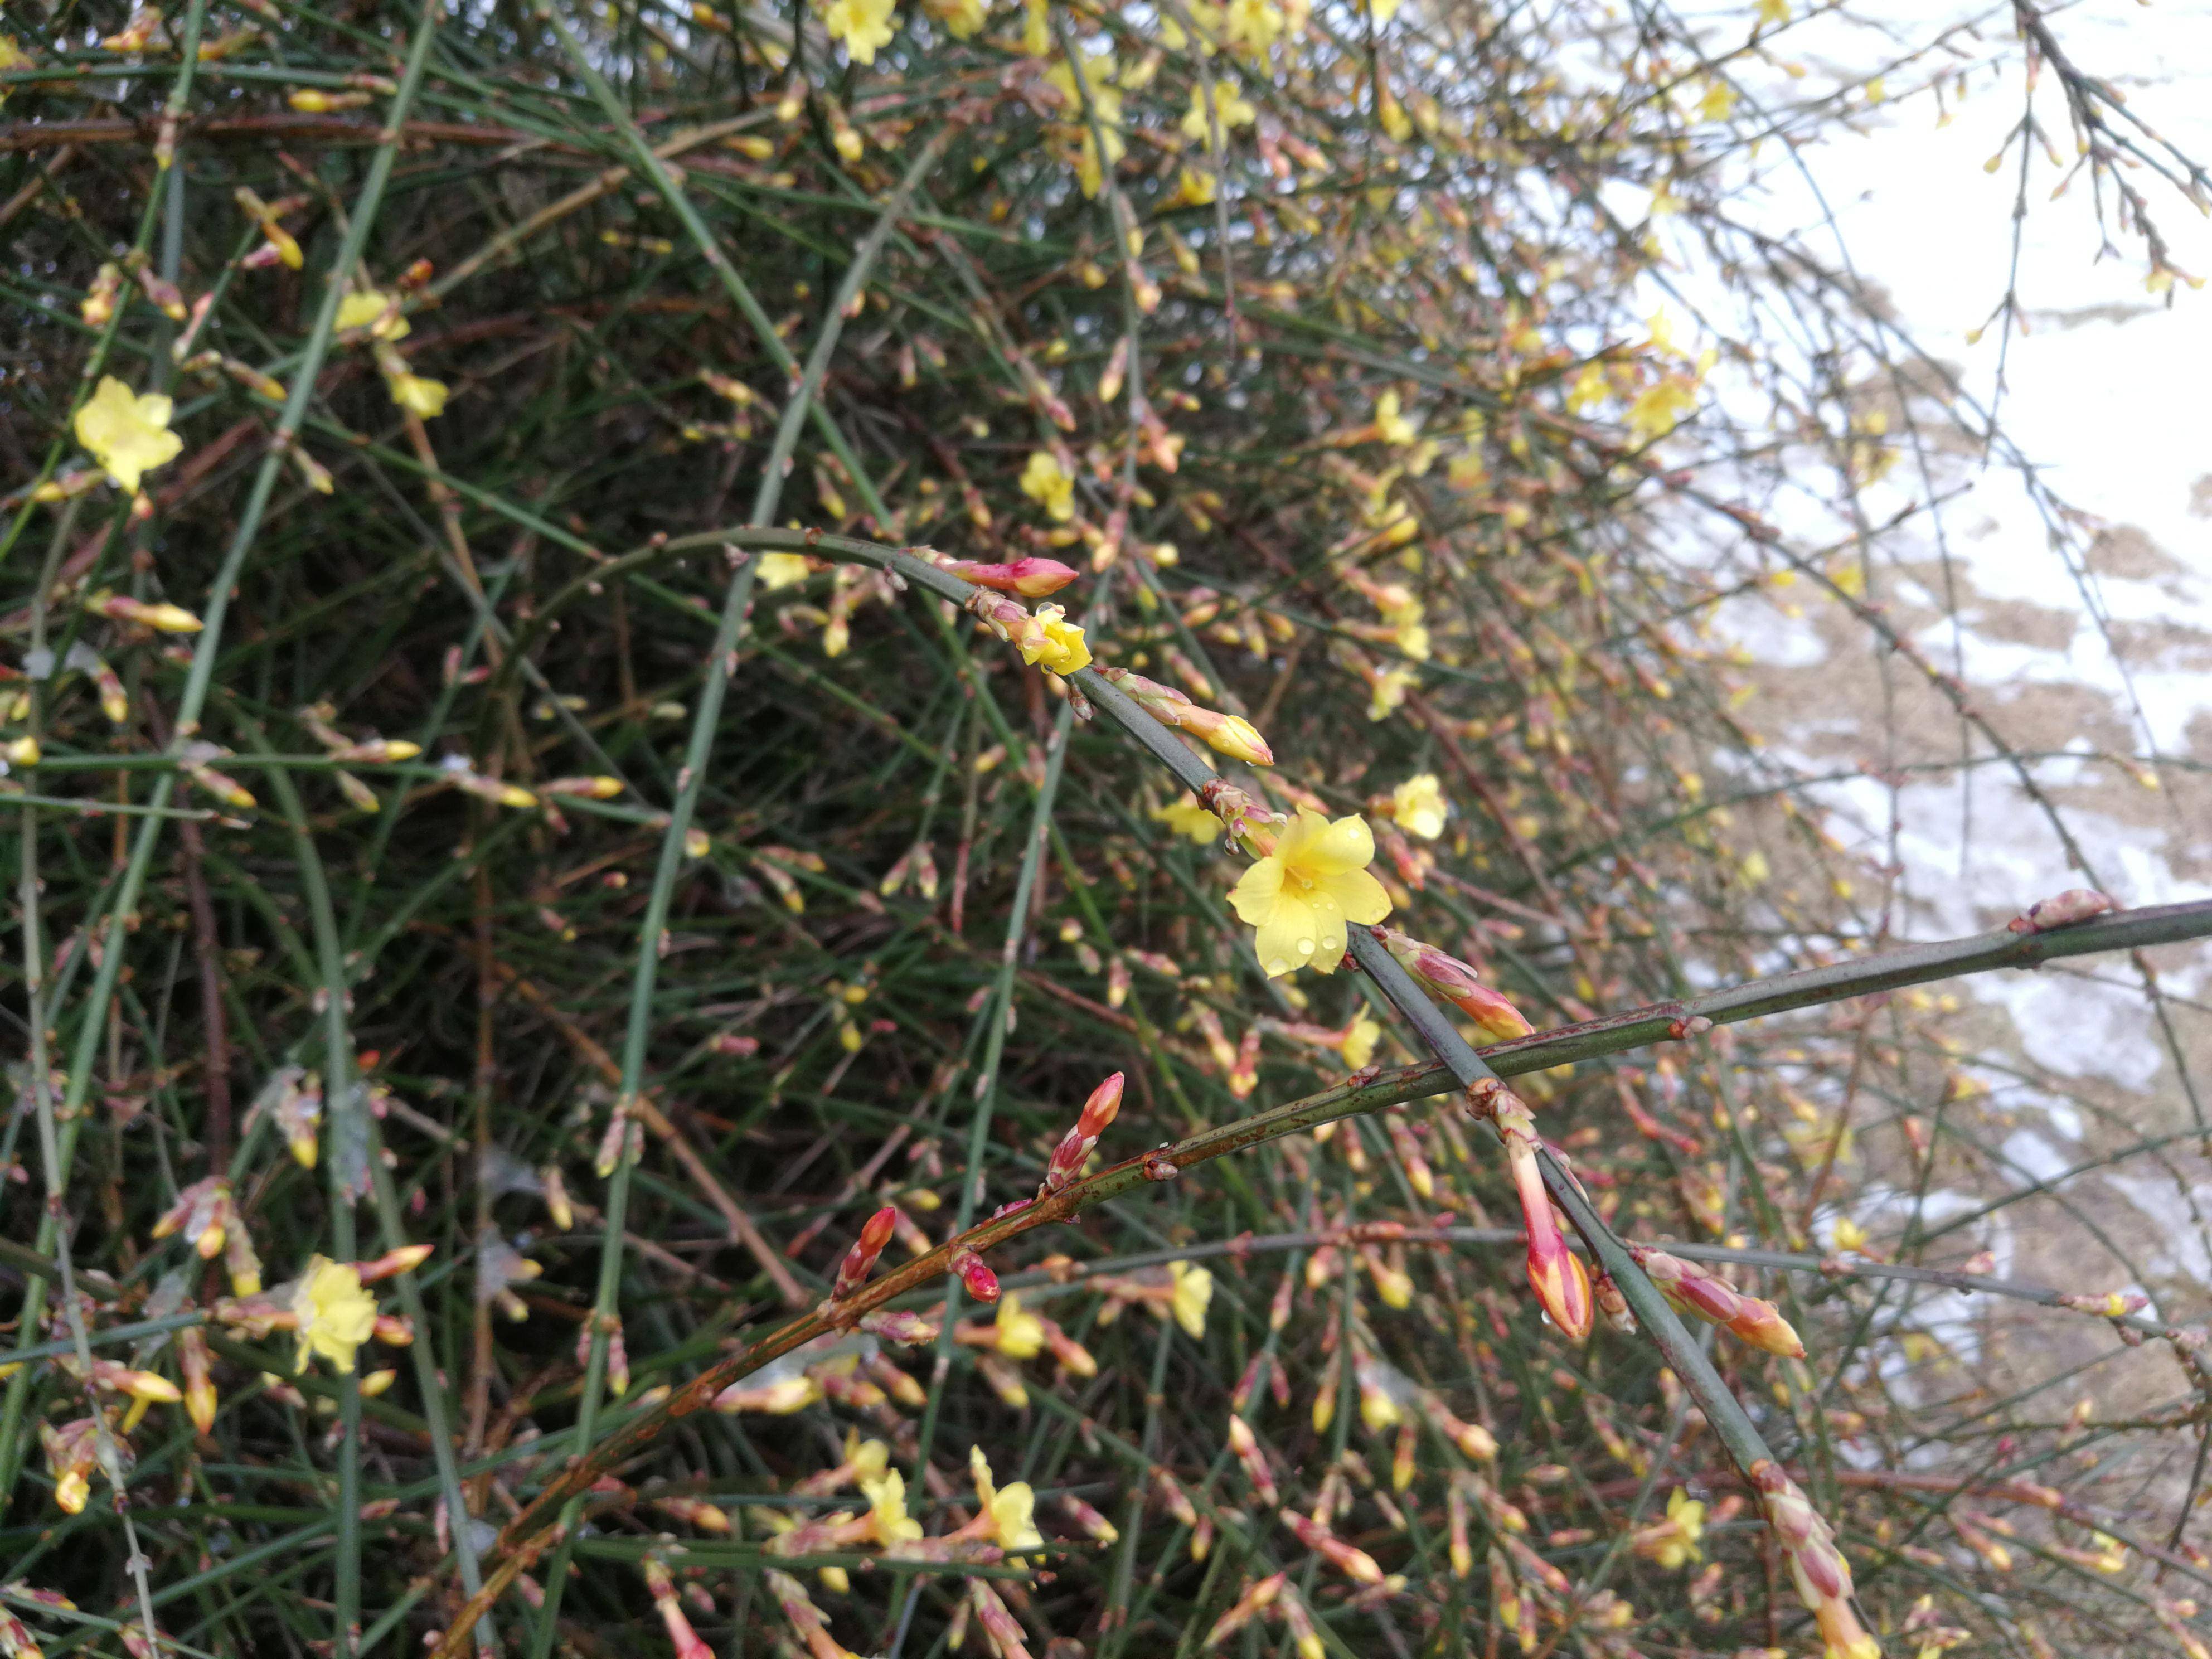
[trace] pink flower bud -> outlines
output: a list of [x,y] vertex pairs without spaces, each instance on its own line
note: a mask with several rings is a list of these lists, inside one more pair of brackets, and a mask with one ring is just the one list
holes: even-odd
[[2096,890],[2075,889],[2036,902],[2007,925],[2009,931],[2018,933],[2034,933],[2075,925],[2120,908],[2116,900]]
[[1805,1351],[1794,1328],[1770,1303],[1741,1291],[1691,1263],[1651,1246],[1630,1246],[1630,1255],[1677,1311],[1727,1328],[1741,1340],[1763,1350],[1789,1358],[1802,1358]]
[[1579,1341],[1589,1334],[1593,1318],[1589,1279],[1580,1260],[1568,1249],[1543,1182],[1533,1122],[1526,1106],[1508,1091],[1500,1091],[1492,1099],[1492,1112],[1506,1146],[1510,1170],[1522,1208],[1528,1243],[1527,1267],[1531,1286],[1547,1315],[1568,1339]]
[[1044,1192],[1048,1194],[1061,1189],[1078,1176],[1104,1129],[1111,1124],[1118,1110],[1124,1086],[1124,1074],[1117,1071],[1096,1087],[1081,1109],[1076,1125],[1062,1139],[1051,1157],[1044,1182]]
[[896,1218],[896,1207],[886,1206],[874,1213],[862,1227],[857,1242],[849,1249],[840,1267],[831,1292],[831,1300],[839,1300],[850,1296],[864,1284],[893,1234]]
[[1071,567],[1051,558],[1027,556],[1007,563],[988,563],[963,560],[943,561],[943,568],[953,574],[978,586],[1034,599],[1048,596],[1076,580],[1079,573]]
[[984,1304],[996,1304],[1000,1293],[997,1275],[979,1256],[971,1252],[963,1252],[954,1262],[953,1268],[966,1291],[973,1299]]
[[1469,1017],[1486,1042],[1500,1042],[1529,1034],[1534,1028],[1508,1000],[1480,982],[1473,967],[1429,944],[1379,926],[1372,931],[1401,967]]

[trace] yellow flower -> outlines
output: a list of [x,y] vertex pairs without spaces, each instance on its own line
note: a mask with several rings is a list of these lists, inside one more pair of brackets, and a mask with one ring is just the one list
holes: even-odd
[[1043,641],[1034,657],[1024,652],[1025,659],[1038,663],[1051,672],[1069,675],[1090,665],[1092,659],[1081,626],[1066,621],[1064,609],[1054,604],[1040,606],[1035,614],[1043,630]]
[[387,383],[392,402],[425,421],[442,415],[450,390],[443,381],[408,373],[392,376]]
[[1355,1018],[1347,1033],[1340,1046],[1340,1052],[1346,1066],[1355,1071],[1365,1066],[1372,1058],[1381,1035],[1381,1028],[1376,1021],[1363,1013]]
[[846,1461],[853,1470],[855,1479],[862,1483],[880,1478],[889,1467],[889,1448],[885,1443],[878,1439],[860,1440],[856,1431],[848,1431],[845,1449]]
[[1683,379],[1669,377],[1641,392],[1633,402],[1627,413],[1627,423],[1640,436],[1648,441],[1665,435],[1696,410],[1697,401],[1694,387]]
[[1223,824],[1211,810],[1187,794],[1181,801],[1151,810],[1149,816],[1153,820],[1165,823],[1172,833],[1183,836],[1200,844],[1211,843],[1221,836]]
[[925,11],[932,17],[941,23],[955,39],[963,40],[971,38],[981,31],[987,19],[987,8],[983,0],[924,0]]
[[895,0],[832,0],[823,9],[824,23],[832,39],[844,43],[854,62],[863,64],[872,64],[878,49],[890,43],[894,35],[891,21],[896,10]]
[[1861,1226],[1850,1217],[1842,1217],[1835,1222],[1832,1235],[1832,1247],[1837,1251],[1863,1251],[1868,1241],[1868,1235]]
[[1756,11],[1757,21],[1759,26],[1778,26],[1788,21],[1790,15],[1788,0],[1757,0]]
[[1410,668],[1401,665],[1389,668],[1378,675],[1372,686],[1369,717],[1371,721],[1378,721],[1386,718],[1403,703],[1408,692],[1418,681],[1418,674]]
[[1269,0],[1231,0],[1225,13],[1225,37],[1230,46],[1244,49],[1255,57],[1266,53],[1285,29],[1284,13]]
[[374,338],[393,343],[411,332],[411,325],[398,313],[395,296],[374,290],[349,292],[341,301],[336,326],[340,332],[375,324],[371,331]]
[[1424,772],[1399,785],[1392,793],[1393,815],[1398,823],[1408,832],[1424,839],[1435,840],[1440,836],[1445,826],[1448,809],[1437,775]]
[[1375,405],[1374,423],[1377,435],[1385,442],[1401,447],[1412,444],[1417,437],[1417,429],[1413,422],[1401,414],[1400,397],[1394,389],[1381,394]]
[[1204,1337],[1206,1318],[1214,1284],[1209,1271],[1178,1260],[1169,1264],[1174,1284],[1170,1305],[1176,1322],[1194,1339]]
[[1042,1321],[1022,1309],[1018,1296],[1008,1291],[1000,1302],[994,1322],[997,1339],[997,1352],[1010,1359],[1026,1359],[1036,1356],[1043,1347],[1045,1334]]
[[[34,61],[29,54],[22,51],[13,36],[0,33],[0,73],[30,66]],[[0,105],[4,105],[9,89],[0,86]]]
[[1330,823],[1310,808],[1301,808],[1297,818],[1282,834],[1273,851],[1247,871],[1230,896],[1239,919],[1255,927],[1257,955],[1267,977],[1278,977],[1304,965],[1333,973],[1346,952],[1347,923],[1373,924],[1389,915],[1390,899],[1379,881],[1367,872],[1375,854],[1371,830],[1356,814]]
[[1021,1565],[1014,1552],[1041,1547],[1044,1540],[1034,1524],[1034,1492],[1027,1482],[1013,1482],[1001,1489],[994,1486],[988,1461],[980,1446],[971,1447],[970,1467],[972,1480],[995,1540],[1016,1565]]
[[74,422],[75,436],[93,454],[107,475],[123,489],[136,493],[143,473],[168,464],[182,449],[182,440],[167,429],[173,410],[171,398],[159,393],[134,394],[124,382],[112,376],[103,376],[93,397],[78,410]]
[[375,1301],[363,1288],[356,1267],[316,1255],[294,1291],[289,1308],[298,1322],[299,1350],[295,1370],[304,1370],[311,1357],[319,1354],[331,1361],[341,1373],[354,1371],[356,1350],[370,1337],[374,1327]]
[[1705,1505],[1701,1502],[1689,1498],[1685,1490],[1677,1486],[1668,1501],[1667,1519],[1674,1531],[1657,1544],[1650,1557],[1662,1570],[1676,1570],[1703,1557],[1698,1543],[1701,1536]]
[[1041,450],[1031,453],[1019,483],[1024,493],[1046,507],[1053,520],[1065,521],[1073,518],[1073,478],[1063,471],[1055,457],[1048,451]]
[[868,1499],[877,1541],[884,1547],[919,1540],[924,1534],[921,1524],[908,1516],[903,1498],[904,1484],[902,1474],[892,1469],[876,1478],[863,1478],[860,1483],[860,1490]]
[[[1218,79],[1214,84],[1212,115],[1224,136],[1233,129],[1252,124],[1256,118],[1256,108],[1239,96],[1234,82]],[[1206,142],[1210,128],[1205,93],[1201,85],[1193,84],[1190,108],[1182,119],[1180,127],[1185,137],[1194,142]]]
[[771,552],[762,556],[756,579],[763,587],[771,592],[803,581],[811,574],[811,568],[805,556],[792,553]]

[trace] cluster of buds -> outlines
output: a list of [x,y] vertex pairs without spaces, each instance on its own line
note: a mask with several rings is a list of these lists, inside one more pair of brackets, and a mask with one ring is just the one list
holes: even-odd
[[1528,1244],[1527,1264],[1531,1285],[1546,1313],[1569,1339],[1578,1340],[1588,1334],[1592,1324],[1592,1294],[1588,1273],[1580,1260],[1567,1247],[1559,1221],[1544,1185],[1533,1115],[1524,1103],[1509,1089],[1494,1082],[1474,1094],[1471,1103],[1478,1115],[1490,1117],[1502,1138],[1523,1214]]
[[1771,1303],[1744,1293],[1692,1263],[1651,1246],[1631,1245],[1628,1253],[1677,1311],[1724,1328],[1748,1345],[1785,1358],[1802,1358],[1806,1352],[1796,1331]]
[[1075,580],[1079,572],[1059,561],[1038,556],[1026,556],[1010,562],[986,562],[939,556],[937,562],[949,573],[978,586],[1033,599],[1048,597]]
[[1814,1510],[1802,1492],[1771,1460],[1761,1459],[1747,1472],[1778,1540],[1786,1556],[1801,1599],[1814,1618],[1825,1645],[1825,1659],[1880,1659],[1880,1644],[1862,1626],[1851,1605],[1852,1580],[1850,1568],[1826,1522]]
[[257,1252],[238,1216],[230,1184],[222,1177],[207,1177],[185,1188],[175,1204],[155,1222],[151,1236],[157,1240],[180,1233],[202,1260],[211,1260],[219,1254],[224,1256],[234,1296],[244,1297],[258,1295],[262,1286],[261,1265]]
[[90,1495],[90,1477],[99,1463],[97,1440],[102,1425],[94,1417],[87,1416],[58,1425],[42,1419],[39,1425],[41,1444],[54,1485],[55,1504],[66,1514],[82,1513]]
[[181,1192],[176,1203],[155,1221],[150,1236],[160,1240],[179,1233],[203,1260],[211,1260],[222,1251],[228,1231],[237,1221],[234,1194],[228,1179],[210,1176],[191,1184]]
[[939,890],[940,878],[930,844],[926,840],[918,842],[896,861],[878,886],[879,894],[887,898],[894,896],[910,881],[925,902],[933,902]]
[[64,659],[64,667],[84,673],[93,683],[104,714],[112,724],[120,726],[128,722],[129,702],[125,688],[113,668],[90,646],[81,641],[73,643]]
[[413,760],[422,753],[420,745],[408,740],[376,738],[361,741],[349,738],[331,724],[336,711],[327,703],[319,703],[299,710],[301,723],[325,750],[328,757],[341,765],[334,775],[342,791],[358,810],[371,812],[380,811],[380,802],[373,792],[343,766],[352,764],[386,764]]
[[965,601],[965,608],[979,617],[994,635],[1016,647],[1025,664],[1039,665],[1056,675],[1070,675],[1091,664],[1091,657],[1081,626],[1066,621],[1064,611],[1057,605],[1042,605],[1035,614],[1013,599],[987,588],[980,588]]
[[766,1585],[798,1637],[800,1644],[811,1659],[854,1659],[854,1656],[835,1639],[821,1611],[817,1607],[799,1580],[781,1571],[769,1570],[764,1576]]
[[1125,1074],[1118,1071],[1100,1083],[1087,1097],[1076,1122],[1053,1152],[1039,1194],[1040,1198],[1060,1191],[1079,1177],[1103,1132],[1114,1121],[1122,1097]]
[[2097,890],[2074,889],[2037,902],[2008,923],[2008,930],[2015,933],[2037,933],[2075,925],[2121,908],[2116,900]]
[[1263,1615],[1280,1621],[1299,1659],[1320,1659],[1327,1650],[1299,1591],[1288,1583],[1287,1573],[1277,1572],[1255,1581],[1214,1624],[1202,1644],[1202,1650],[1212,1650]]
[[1480,983],[1474,967],[1431,945],[1379,925],[1371,930],[1375,937],[1402,968],[1466,1015],[1487,1042],[1501,1042],[1532,1033],[1533,1026],[1505,998]]
[[1120,668],[1103,668],[1099,671],[1162,724],[1192,732],[1217,751],[1255,766],[1273,766],[1273,751],[1255,728],[1245,719],[1200,707],[1179,690]]

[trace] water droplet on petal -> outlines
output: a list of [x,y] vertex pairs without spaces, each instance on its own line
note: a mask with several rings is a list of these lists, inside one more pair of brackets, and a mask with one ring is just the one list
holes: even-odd
[[1316,950],[1315,942],[1310,939],[1301,939],[1297,943],[1297,949],[1301,957],[1310,957]]
[[1270,959],[1267,965],[1267,970],[1270,976],[1279,975],[1289,969],[1291,964],[1285,959],[1279,957]]

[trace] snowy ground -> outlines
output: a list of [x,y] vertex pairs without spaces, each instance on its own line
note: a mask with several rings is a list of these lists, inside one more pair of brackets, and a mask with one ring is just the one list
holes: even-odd
[[[1798,155],[1816,190],[1774,165],[1748,212],[1844,259],[1929,354],[1948,368],[2079,519],[2063,549],[2014,468],[1958,442],[1938,462],[1949,500],[1941,527],[1891,538],[1869,592],[2022,751],[2106,889],[2129,906],[2212,897],[2212,426],[2203,387],[2212,366],[2212,287],[2154,291],[2141,238],[2113,228],[2106,256],[2085,173],[2053,202],[2061,169],[2039,153],[2030,167],[2017,276],[2025,331],[1986,326],[2008,287],[2020,174],[2023,78],[2008,9],[1899,3],[1802,22],[1773,42],[1806,73],[1790,79],[1739,58],[1747,89],[1788,101],[1853,85],[1966,19],[1987,20],[1953,60],[1940,110],[1925,66],[1887,74],[1879,103],[1850,94],[1851,124]],[[1958,1254],[1990,1247],[2004,1270],[2103,1291],[2137,1284],[2179,1318],[2202,1318],[2212,1273],[2212,1170],[2191,1138],[2081,1176],[2068,1171],[2136,1139],[2163,1139],[2194,1121],[2183,1060],[2212,1112],[2212,950],[2179,948],[2157,956],[2173,1043],[2139,976],[2123,961],[2065,974],[1984,975],[1962,986],[1973,1034],[1988,1043],[1991,1155],[1974,1196],[1934,1191],[1918,1201],[1923,1225],[1977,1206],[1990,1187],[2063,1179],[2069,1206],[2037,1200],[1961,1231]],[[1840,841],[1881,865],[1896,848],[1899,935],[1929,939],[1996,927],[2031,901],[2083,883],[2041,808],[2002,765],[1884,781],[1885,765],[1957,758],[1959,722],[1921,686],[1884,705],[1881,666],[1859,623],[1803,587],[1731,603],[1719,623],[1754,659],[1763,696],[1750,706],[1780,762],[1808,776],[1859,768],[1861,775],[1808,793]],[[2212,4],[2088,0],[2050,16],[2075,64],[2124,90],[2130,107],[2188,154],[2212,161]],[[2136,173],[2180,270],[2212,276],[2212,222],[2167,187]],[[1854,1203],[1877,1237],[1901,1225],[1914,1200],[1870,1168]],[[2047,71],[2034,106],[2069,166],[2073,142]],[[1741,43],[1748,5],[1715,3],[1692,11],[1713,18],[1716,46]],[[1973,1348],[1973,1306],[1917,1310]],[[2140,757],[2142,776],[2086,754]]]

